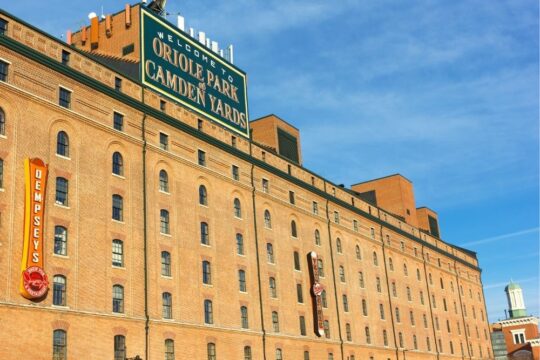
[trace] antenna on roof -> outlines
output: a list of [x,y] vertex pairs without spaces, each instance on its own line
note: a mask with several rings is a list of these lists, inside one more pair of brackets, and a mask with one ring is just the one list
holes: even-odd
[[155,12],[157,14],[161,16],[164,16],[165,14],[165,10],[166,0],[152,0],[152,1],[148,6],[148,8]]

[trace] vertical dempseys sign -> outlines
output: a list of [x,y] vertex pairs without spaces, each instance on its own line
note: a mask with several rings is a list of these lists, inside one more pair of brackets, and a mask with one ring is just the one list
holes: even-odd
[[325,287],[319,282],[319,274],[317,254],[313,251],[308,254],[308,260],[310,273],[312,301],[314,321],[314,330],[316,335],[320,337],[324,335],[324,320],[322,310],[322,302],[321,295]]
[[244,136],[249,138],[246,74],[211,50],[163,19],[157,16],[141,7],[141,75],[142,81],[145,85],[206,116],[224,126]]
[[24,242],[21,268],[22,276],[20,286],[20,292],[22,296],[28,299],[40,299],[47,293],[48,287],[48,279],[43,268],[43,239],[45,196],[48,169],[46,164],[41,159],[35,158],[25,160],[25,193]]

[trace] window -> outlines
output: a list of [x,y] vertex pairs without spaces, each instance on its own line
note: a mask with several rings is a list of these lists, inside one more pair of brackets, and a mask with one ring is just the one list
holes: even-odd
[[384,346],[388,346],[388,338],[387,331],[385,330],[383,330],[383,342]]
[[60,155],[65,157],[69,157],[69,138],[66,132],[63,131],[59,131],[57,135],[57,146],[56,151],[57,155]]
[[419,271],[418,267],[416,270],[417,280],[420,281],[421,279],[420,269]]
[[382,291],[382,289],[380,277],[376,277],[376,286],[377,292],[381,293]]
[[242,218],[241,204],[239,199],[237,198],[235,198],[233,202],[233,204],[234,216],[237,218]]
[[65,227],[59,226],[55,226],[54,248],[54,254],[66,256],[67,254],[67,230]]
[[165,111],[166,109],[166,101],[162,100],[160,100],[160,109],[161,111]]
[[160,148],[163,150],[168,150],[169,148],[169,140],[168,135],[160,132],[159,134]]
[[275,311],[272,312],[272,317],[273,331],[275,332],[279,332],[279,322],[278,313]]
[[444,283],[442,278],[440,278],[440,285],[441,289],[444,289]]
[[165,319],[172,319],[172,296],[169,292],[164,292],[162,295],[162,317]]
[[368,316],[368,314],[367,301],[364,299],[363,298],[361,302],[362,304],[362,312],[364,316]]
[[5,114],[1,108],[0,109],[0,135],[5,135],[6,133],[6,123]]
[[197,128],[199,131],[203,131],[203,120],[199,119],[197,121]]
[[277,298],[277,286],[276,281],[274,277],[270,277],[269,280],[270,296],[273,298]]
[[208,299],[204,300],[204,320],[206,324],[213,324],[213,308],[212,301]]
[[407,266],[405,263],[403,266],[404,275],[407,276],[408,276],[408,271]]
[[327,294],[325,290],[324,289],[321,293],[321,298],[322,306],[323,308],[327,308],[328,307],[327,298]]
[[404,344],[403,335],[400,331],[398,334],[399,342],[399,346],[400,348],[404,348]]
[[161,209],[160,212],[160,233],[163,234],[170,234],[170,230],[169,213],[167,210],[163,209]]
[[293,219],[291,222],[291,236],[295,238],[298,236],[297,232],[297,228],[296,223]]
[[380,304],[379,305],[380,316],[381,320],[384,320],[385,318],[384,306],[382,303]]
[[216,347],[214,343],[208,343],[207,346],[207,356],[208,360],[216,360]]
[[169,191],[169,183],[168,174],[165,169],[164,171],[162,168],[159,173],[159,189],[160,191],[168,193]]
[[348,312],[349,311],[348,300],[347,295],[345,294],[342,295],[342,300],[343,304],[344,312]]
[[[439,321],[438,317],[436,317],[434,318],[435,322],[435,328],[438,332],[440,330]],[[470,336],[470,333],[469,334]]]
[[371,344],[371,340],[369,327],[366,326],[365,329],[366,342],[367,344]]
[[339,268],[339,274],[340,280],[341,282],[345,282],[346,281],[345,276],[345,272],[344,267],[340,265]]
[[264,193],[268,193],[269,191],[269,181],[266,179],[262,179],[262,190]]
[[244,255],[244,245],[243,238],[242,234],[238,233],[236,235],[236,246],[237,254],[240,255]]
[[399,308],[397,307],[395,308],[395,312],[396,322],[399,323],[400,323],[400,315]]
[[352,338],[351,327],[349,323],[346,323],[346,335],[347,341],[351,342],[352,340]]
[[294,270],[300,271],[301,270],[300,263],[300,257],[298,252],[296,251],[294,251],[293,254]]
[[113,115],[113,128],[119,131],[123,131],[124,129],[124,115],[120,114],[121,113],[114,112]]
[[424,304],[424,300],[423,291],[420,291],[420,301],[423,306]]
[[415,326],[415,322],[414,313],[411,309],[410,314],[410,321],[412,326]]
[[246,277],[245,271],[244,270],[240,270],[238,271],[239,287],[239,291],[242,292],[247,292]]
[[424,328],[428,328],[428,325],[427,318],[426,314],[423,314],[423,320]]
[[334,212],[334,221],[337,225],[338,224],[340,223],[340,219],[339,212],[335,211]]
[[328,353],[328,360],[334,360],[334,358],[333,353]]
[[59,205],[66,206],[68,206],[68,180],[64,178],[60,177],[56,177],[56,192],[55,203]]
[[204,151],[200,150],[198,150],[198,164],[202,166],[206,166],[207,165],[206,160],[206,153]]
[[9,64],[6,62],[0,60],[0,81],[6,82],[8,78],[8,76]]
[[359,280],[359,284],[360,288],[365,288],[365,284],[363,272],[358,272]]
[[521,330],[521,329],[517,331],[512,331],[513,338],[514,344],[524,344],[525,342],[525,337],[524,330]]
[[249,346],[245,346],[244,349],[244,360],[252,360],[252,354],[251,347]]
[[207,223],[205,222],[201,222],[200,225],[200,236],[201,244],[208,245],[210,245],[209,236],[209,227]]
[[271,243],[267,243],[266,245],[267,253],[267,260],[268,262],[273,264],[274,262],[274,257],[273,246]]
[[378,266],[378,259],[377,254],[374,250],[373,255],[373,264],[376,266]]
[[433,285],[432,276],[430,272],[428,276],[429,280],[429,284],[432,285]]
[[241,306],[240,310],[241,314],[241,327],[245,329],[247,329],[249,328],[248,315],[248,310],[246,306]]
[[306,336],[307,332],[306,333],[306,328],[305,317],[303,316],[299,316],[299,323],[300,331],[300,335],[305,336]]
[[112,311],[116,313],[123,313],[124,311],[124,290],[123,286],[119,285],[114,285],[113,288],[112,295],[113,293],[112,302],[112,306],[113,310]]
[[405,245],[403,241],[400,242],[400,247],[401,251],[404,251],[405,249]]
[[390,271],[394,271],[393,261],[391,257],[389,257],[388,264],[389,265],[389,269]]
[[434,308],[438,307],[436,305],[436,299],[434,294],[432,294],[432,302],[433,308]]
[[374,228],[370,228],[370,235],[372,239],[375,239],[375,230]]
[[277,348],[275,352],[275,360],[283,360],[282,354],[282,350],[279,348]]
[[324,320],[323,323],[323,325],[325,337],[329,339],[331,337],[330,330],[329,322],[328,320]]
[[310,360],[310,358],[309,351],[304,351],[304,359],[302,360]]
[[413,346],[415,350],[418,350],[418,346],[417,339],[416,335],[413,335]]
[[125,360],[126,358],[125,336],[121,335],[115,335],[114,338],[114,360]]
[[320,277],[324,277],[324,264],[322,259],[318,259],[317,261],[318,271]]
[[337,253],[341,254],[342,252],[342,246],[340,238],[337,238],[336,243],[336,245]]
[[69,65],[70,57],[70,53],[68,51],[64,50],[62,50],[61,55],[61,63],[64,65]]
[[67,335],[66,331],[59,329],[53,331],[53,360],[67,360]]
[[239,170],[238,166],[232,165],[232,177],[233,179],[238,181],[239,179]]
[[321,246],[321,244],[320,233],[318,229],[316,229],[314,233],[315,243],[315,245],[320,246]]
[[175,359],[174,348],[174,340],[170,339],[166,339],[164,345],[165,343],[165,360],[173,360]]
[[169,252],[167,251],[162,251],[161,254],[161,275],[164,276],[170,277],[171,275],[171,256]]
[[426,337],[426,342],[427,350],[430,351],[431,351],[431,347],[430,338],[428,337]]
[[[68,90],[61,87],[59,89],[59,105],[66,108],[70,108],[71,104],[71,91]],[[0,64],[0,80],[2,76],[1,71],[2,71],[1,66],[1,61]],[[7,65],[6,67],[6,72],[7,70]],[[5,81],[5,80],[6,79],[2,80]]]
[[203,284],[211,285],[212,283],[211,269],[211,265],[210,262],[205,260],[205,261],[202,262],[202,280]]
[[303,297],[302,284],[298,283],[296,285],[297,298],[297,302],[299,303],[303,303]]
[[112,265],[114,266],[123,267],[123,243],[121,240],[115,239],[112,243]]
[[62,306],[66,306],[66,277],[62,275],[55,275],[53,278],[53,305]]
[[200,185],[199,188],[199,204],[202,205],[207,206],[208,204],[208,199],[206,187],[204,185]]
[[272,227],[271,216],[269,211],[267,210],[265,210],[264,215],[264,219],[265,227],[269,229],[273,228]]
[[115,90],[120,92],[122,89],[122,79],[118,77],[115,77]]
[[0,35],[5,35],[7,31],[8,23],[6,20],[0,18]]
[[392,290],[392,295],[395,297],[397,297],[397,290],[395,282],[392,282],[391,286]]
[[451,333],[451,329],[449,320],[446,320],[447,332],[450,333]]
[[295,193],[293,191],[289,191],[289,200],[290,204],[293,204],[294,206],[295,202]]
[[123,200],[122,196],[115,194],[114,194],[112,198],[112,219],[118,221],[123,221]]
[[318,215],[318,203],[315,201],[313,201],[312,206],[312,210],[313,214]]
[[358,222],[357,220],[353,220],[353,229],[356,233],[357,232],[359,231],[359,227]]
[[123,159],[122,155],[118,152],[114,152],[112,158],[112,173],[116,175],[123,176],[124,174],[124,170]]
[[356,258],[357,260],[361,260],[362,259],[360,246],[358,245],[357,244],[355,250],[356,254]]

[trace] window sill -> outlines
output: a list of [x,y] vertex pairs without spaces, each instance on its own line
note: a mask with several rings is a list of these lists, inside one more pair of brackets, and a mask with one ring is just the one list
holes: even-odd
[[122,225],[126,223],[125,222],[121,220],[111,219],[113,223],[122,224]]
[[3,134],[0,134],[0,139],[7,139],[7,136]]
[[56,257],[64,259],[69,259],[69,256],[60,254],[53,253],[53,256]]
[[57,153],[56,152],[56,156],[59,158],[66,160],[71,160],[71,158],[67,156],[61,155]]
[[70,207],[56,202],[55,201],[54,206],[65,209],[69,210],[70,208]]
[[170,195],[170,192],[168,191],[166,191],[159,189],[158,192],[166,195]]
[[51,307],[54,308],[58,309],[69,310],[70,308],[69,306],[65,305],[59,305],[51,304]]
[[170,233],[166,233],[160,232],[160,235],[167,237],[172,237],[172,236]]
[[172,276],[168,275],[170,276],[166,275],[161,275],[161,277],[165,279],[172,280]]
[[120,179],[125,180],[125,176],[113,173],[112,172],[112,176]]
[[5,192],[5,189],[4,188],[0,188],[0,192]]
[[125,270],[125,267],[123,266],[116,265],[112,265],[112,268],[115,269]]

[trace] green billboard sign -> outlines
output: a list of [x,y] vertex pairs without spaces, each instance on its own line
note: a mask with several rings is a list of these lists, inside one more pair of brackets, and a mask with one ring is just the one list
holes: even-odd
[[163,19],[142,8],[141,13],[141,70],[142,82],[147,86],[202,114],[236,132],[249,138],[246,74],[192,38]]

